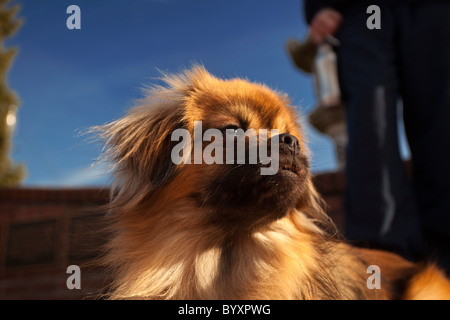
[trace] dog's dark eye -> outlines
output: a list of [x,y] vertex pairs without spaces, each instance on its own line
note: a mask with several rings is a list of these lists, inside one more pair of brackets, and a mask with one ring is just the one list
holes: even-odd
[[230,124],[225,126],[224,126],[219,129],[224,133],[228,132],[226,131],[229,130],[234,132],[237,131],[239,128],[240,130],[240,127],[236,125]]

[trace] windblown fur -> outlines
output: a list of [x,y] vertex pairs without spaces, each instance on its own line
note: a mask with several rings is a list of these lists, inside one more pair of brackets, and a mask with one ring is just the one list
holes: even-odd
[[[285,96],[259,84],[253,84],[243,79],[221,80],[212,76],[202,67],[198,66],[179,75],[166,75],[163,79],[165,85],[148,89],[144,100],[121,119],[96,129],[106,144],[104,157],[113,165],[114,182],[107,216],[111,238],[100,261],[109,269],[112,281],[107,297],[114,299],[347,299],[450,298],[450,283],[436,267],[415,265],[391,253],[354,248],[340,240],[335,227],[323,210],[320,198],[311,182],[307,146],[295,111]],[[266,128],[270,125],[298,138],[303,163],[298,170],[298,182],[289,187],[295,197],[275,193],[274,202],[281,204],[270,210],[279,212],[261,214],[257,200],[242,199],[221,184],[233,177],[233,169],[218,165],[173,164],[170,158],[173,143],[169,137],[176,128],[193,129],[193,121],[201,120],[210,127],[218,127],[233,121],[245,122],[254,128]],[[381,272],[381,289],[369,289],[367,284],[369,265],[379,265]],[[245,204],[228,207],[227,199],[238,199]],[[292,206],[283,204],[294,200]],[[245,172],[239,179],[248,177]],[[239,191],[239,182],[235,189]]]

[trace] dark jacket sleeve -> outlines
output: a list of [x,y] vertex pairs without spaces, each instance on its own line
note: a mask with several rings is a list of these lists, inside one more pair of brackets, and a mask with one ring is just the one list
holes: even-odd
[[335,9],[339,11],[344,8],[351,5],[362,1],[360,0],[304,0],[304,11],[306,20],[309,25],[317,12],[326,7],[330,7]]

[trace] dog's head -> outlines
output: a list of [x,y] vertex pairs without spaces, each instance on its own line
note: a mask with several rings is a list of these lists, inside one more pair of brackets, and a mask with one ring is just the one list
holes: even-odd
[[306,211],[313,206],[317,206],[317,196],[311,182],[308,157],[304,136],[294,108],[290,104],[286,96],[275,92],[262,85],[252,83],[241,79],[223,80],[213,77],[202,67],[196,67],[180,75],[163,77],[167,86],[157,86],[148,90],[148,97],[121,119],[100,128],[106,141],[109,156],[115,165],[117,191],[113,203],[116,207],[145,208],[152,206],[154,212],[167,211],[179,211],[179,207],[190,208],[192,221],[211,224],[230,230],[252,229],[283,217],[295,208]]

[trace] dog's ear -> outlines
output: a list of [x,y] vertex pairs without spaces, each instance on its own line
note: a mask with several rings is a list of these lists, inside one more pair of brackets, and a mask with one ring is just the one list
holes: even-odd
[[181,107],[173,104],[169,105],[164,103],[160,105],[143,105],[134,108],[124,117],[109,124],[97,128],[105,140],[105,158],[112,163],[114,176],[124,188],[126,184],[138,189],[145,185],[145,189],[154,189],[168,181],[174,173],[176,165],[170,159],[172,145],[171,134],[176,129],[183,127]]
[[184,101],[193,89],[195,79],[205,75],[207,70],[197,65],[193,70],[177,75],[164,75],[161,79],[167,86],[155,86],[145,89],[145,98],[139,101],[137,106],[130,110],[127,115],[120,119],[103,126],[94,127],[93,131],[98,132],[105,145],[103,156],[113,166],[114,184],[122,189],[137,190],[141,193],[153,190],[167,182],[176,174],[176,166],[171,159],[171,152],[174,144],[171,140],[171,134],[177,129],[186,127],[186,119],[184,115]]
[[112,172],[114,176],[113,187],[113,192],[117,191],[122,194],[133,194],[140,198],[146,195],[171,180],[176,174],[181,165],[174,164],[171,158],[172,149],[175,143],[170,139],[174,130],[187,127],[185,112],[185,102],[188,96],[195,90],[196,84],[203,79],[210,76],[203,66],[194,66],[191,70],[187,70],[181,74],[165,75],[160,79],[165,85],[161,86],[155,86],[145,89],[145,98],[138,102],[138,106],[130,110],[126,116],[111,123],[93,128],[91,132],[96,132],[104,142],[105,146],[103,154],[103,159],[112,164]]

